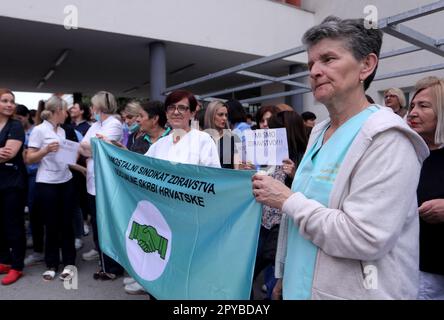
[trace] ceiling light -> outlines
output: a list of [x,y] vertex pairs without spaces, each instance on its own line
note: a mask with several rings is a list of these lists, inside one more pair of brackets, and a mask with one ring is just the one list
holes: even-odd
[[46,81],[48,81],[50,77],[54,74],[55,70],[54,69],[50,69],[43,79]]
[[55,63],[55,67],[57,67],[61,65],[68,55],[70,50],[69,49],[65,49],[56,61]]

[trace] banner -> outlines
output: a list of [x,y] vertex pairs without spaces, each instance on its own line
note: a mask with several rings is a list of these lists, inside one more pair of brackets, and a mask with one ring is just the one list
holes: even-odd
[[261,206],[253,198],[251,182],[252,171],[240,171],[181,164],[151,158],[121,149],[96,139],[92,139],[95,168],[97,215],[100,245],[103,251],[118,262],[150,293],[158,299],[249,299],[250,295],[261,217]]

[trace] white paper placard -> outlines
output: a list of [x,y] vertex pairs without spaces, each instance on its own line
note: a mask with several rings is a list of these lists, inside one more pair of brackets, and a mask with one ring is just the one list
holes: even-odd
[[244,135],[245,139],[243,145],[243,159],[256,165],[282,165],[282,161],[289,158],[286,130],[285,128],[279,128],[275,129],[268,129],[248,130],[244,131]]
[[71,164],[75,164],[77,161],[78,155],[78,151],[80,144],[76,142],[64,139],[62,139],[59,143],[59,149],[56,153],[55,156],[55,160],[59,163]]

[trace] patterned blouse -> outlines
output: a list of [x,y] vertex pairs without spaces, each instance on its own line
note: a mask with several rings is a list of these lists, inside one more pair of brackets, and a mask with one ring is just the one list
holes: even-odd
[[[280,210],[275,208],[272,208],[266,205],[263,205],[262,216],[262,226],[266,228],[266,229],[270,229],[274,226],[280,224],[282,216],[282,214]],[[276,166],[274,172],[270,175],[274,178],[279,181],[283,183],[285,182],[286,175],[284,171],[283,170],[283,166]]]

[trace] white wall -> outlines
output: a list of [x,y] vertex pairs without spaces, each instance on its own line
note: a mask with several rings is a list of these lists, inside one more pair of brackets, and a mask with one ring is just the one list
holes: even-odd
[[118,33],[202,46],[264,56],[269,55],[300,45],[300,38],[306,27],[313,25],[313,14],[295,8],[270,1],[260,0],[132,0],[125,1],[117,0],[62,0],[58,1],[50,0],[18,0],[14,1],[3,1],[0,10],[0,15],[62,25],[66,16],[64,12],[65,5],[75,5],[78,9],[79,28],[84,28]]

